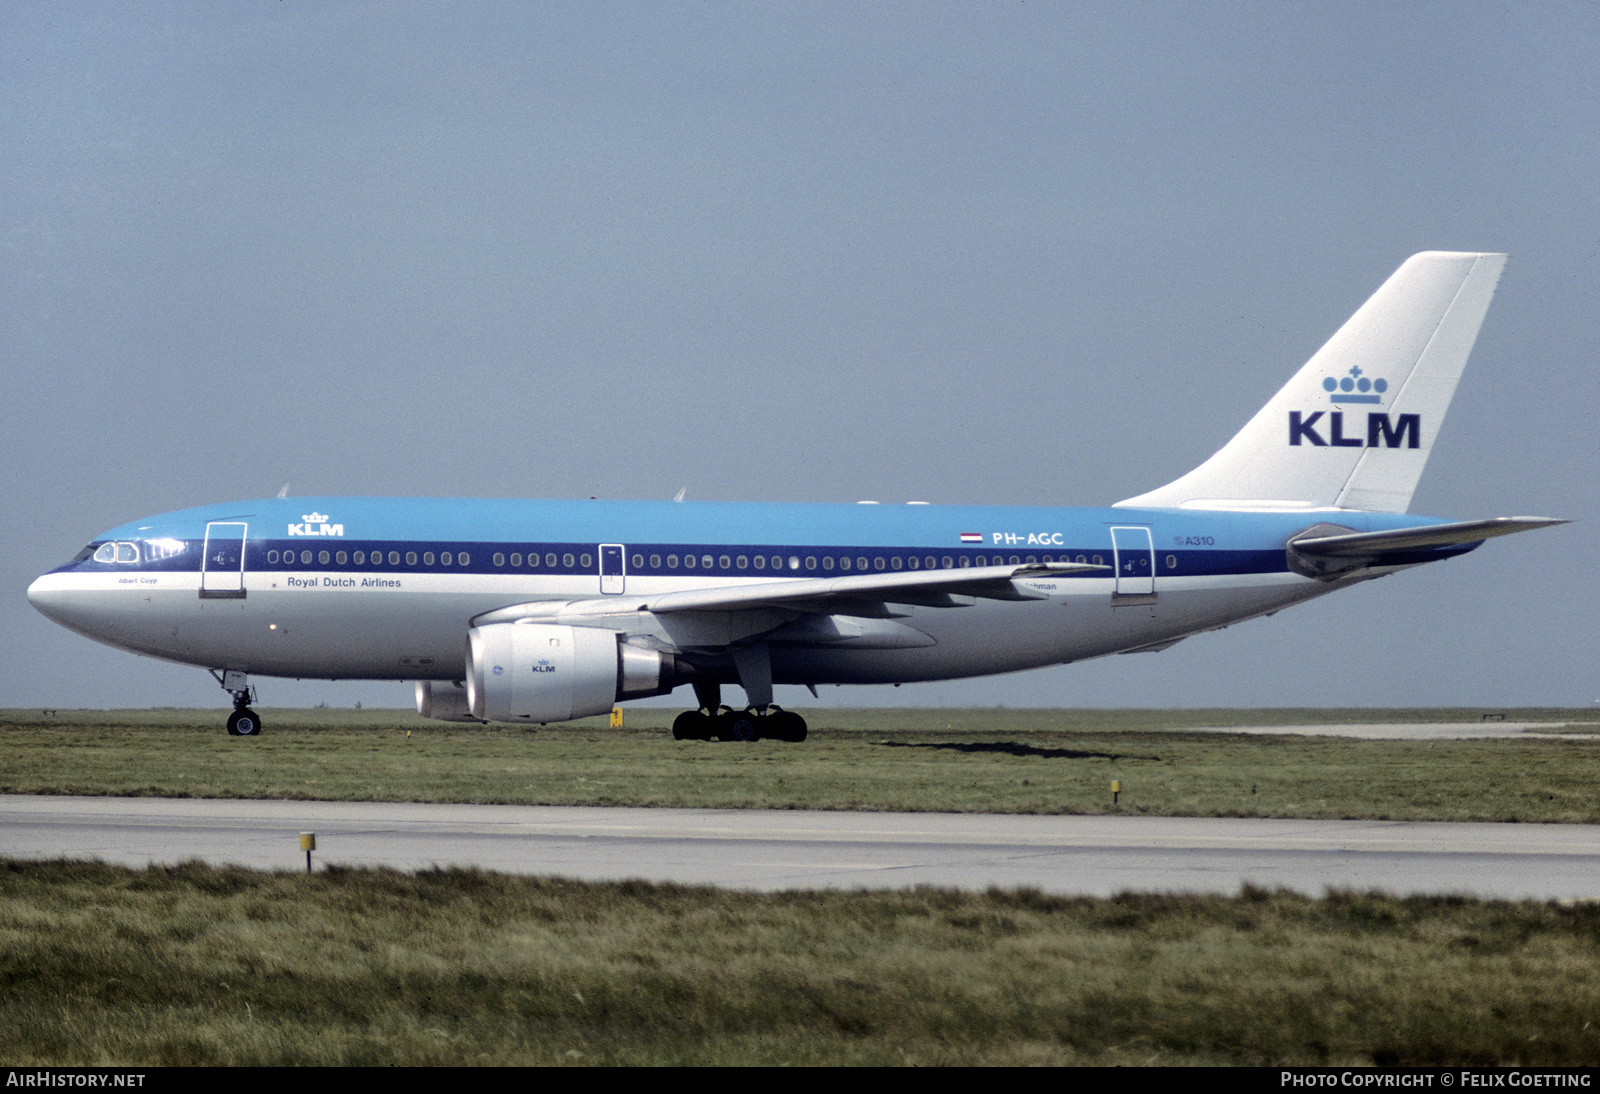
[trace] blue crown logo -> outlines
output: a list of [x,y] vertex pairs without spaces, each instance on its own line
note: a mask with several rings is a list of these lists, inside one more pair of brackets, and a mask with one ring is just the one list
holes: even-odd
[[1359,366],[1352,366],[1348,375],[1337,380],[1330,376],[1321,381],[1323,388],[1330,393],[1330,401],[1336,404],[1355,403],[1378,404],[1389,386],[1383,378],[1368,379]]

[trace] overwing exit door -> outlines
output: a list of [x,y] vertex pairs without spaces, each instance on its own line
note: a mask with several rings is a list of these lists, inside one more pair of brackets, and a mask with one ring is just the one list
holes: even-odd
[[600,544],[599,548],[600,570],[600,590],[602,594],[622,594],[625,590],[624,546],[619,544]]

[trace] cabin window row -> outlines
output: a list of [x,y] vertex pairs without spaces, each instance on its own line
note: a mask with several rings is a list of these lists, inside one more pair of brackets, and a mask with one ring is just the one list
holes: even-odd
[[[352,553],[341,550],[336,552],[303,550],[297,555],[291,550],[280,551],[272,549],[267,552],[267,564],[310,565],[314,562],[320,565],[343,565],[400,566],[402,557],[402,552],[392,550],[388,552],[377,551],[367,552],[358,549]],[[465,551],[426,552],[407,551],[403,555],[406,566],[416,566],[419,562],[425,566],[470,566],[471,554]]]
[[[1054,561],[1104,564],[1104,556],[1079,554],[1075,559],[1070,554],[1022,555],[968,556],[833,555],[815,556],[749,554],[649,554],[635,552],[630,557],[632,571],[669,569],[808,571],[870,571],[968,568],[974,566],[1031,564]],[[505,567],[508,560],[506,553],[497,552],[492,556],[495,567]],[[517,552],[509,555],[510,567],[522,568],[523,556]],[[527,566],[537,567],[541,561],[535,552],[527,556]],[[545,565],[554,569],[557,557],[554,553],[543,556]],[[573,567],[574,556],[566,553],[560,561],[565,568]],[[583,554],[579,564],[586,569],[592,564],[592,556]]]

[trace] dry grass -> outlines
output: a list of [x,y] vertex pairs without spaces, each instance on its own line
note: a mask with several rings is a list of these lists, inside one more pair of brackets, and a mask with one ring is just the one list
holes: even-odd
[[1034,892],[742,893],[636,883],[602,885],[481,873],[341,870],[310,876],[188,866],[133,871],[91,863],[0,863],[0,1021],[8,1065],[317,1064],[1014,1064],[1018,1063],[1469,1064],[1584,1064],[1600,1054],[1600,908],[1335,893],[1321,900],[1251,890],[1235,898],[1126,896],[1110,900],[1051,898]]

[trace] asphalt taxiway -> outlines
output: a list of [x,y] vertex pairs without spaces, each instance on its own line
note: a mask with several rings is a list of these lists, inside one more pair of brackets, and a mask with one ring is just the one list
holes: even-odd
[[299,832],[317,832],[316,864],[381,865],[406,870],[456,866],[597,880],[636,878],[767,891],[801,888],[1034,887],[1051,893],[1105,896],[1128,890],[1233,893],[1246,883],[1319,895],[1330,888],[1377,889],[1402,895],[1460,893],[1493,898],[1600,899],[1600,826],[1467,823],[606,808],[0,795],[0,855],[16,858],[93,858],[135,866],[195,859],[267,869],[304,869]]

